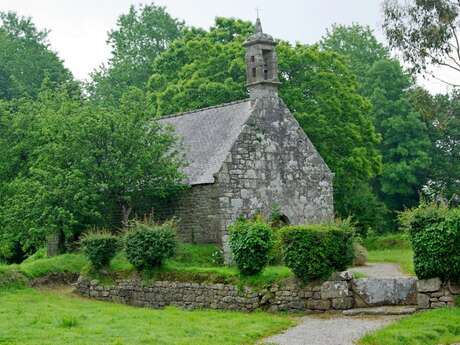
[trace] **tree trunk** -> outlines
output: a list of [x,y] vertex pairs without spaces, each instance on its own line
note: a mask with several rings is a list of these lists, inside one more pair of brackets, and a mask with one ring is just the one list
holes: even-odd
[[129,217],[131,213],[132,209],[131,206],[122,205],[121,207],[122,209],[122,225],[124,228],[128,227],[129,223]]

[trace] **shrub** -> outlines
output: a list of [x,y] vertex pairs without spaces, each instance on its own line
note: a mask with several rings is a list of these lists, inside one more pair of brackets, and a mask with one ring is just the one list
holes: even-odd
[[107,231],[93,231],[84,235],[81,241],[84,253],[87,257],[91,263],[94,268],[99,269],[105,267],[109,265],[111,260],[115,257],[118,247],[119,242],[117,237]]
[[316,225],[290,226],[283,228],[281,233],[283,248],[284,260],[285,264],[289,267],[300,280],[306,282],[320,278],[328,278],[335,270],[342,270],[353,263],[353,232],[349,229],[349,225],[345,226],[333,224],[328,225]]
[[359,243],[355,241],[353,244],[354,254],[353,266],[363,266],[366,264],[368,257],[368,253],[366,248]]
[[262,271],[269,261],[269,254],[273,246],[272,239],[272,231],[268,224],[260,220],[256,219],[257,220],[239,220],[237,221],[229,227],[230,239],[230,247],[232,251],[233,258],[240,272],[244,275],[253,275]]
[[174,222],[170,221],[160,225],[147,222],[136,222],[133,228],[127,234],[125,238],[125,248],[127,259],[137,270],[141,270],[161,266],[165,259],[173,257],[175,253],[177,245],[176,232],[176,228]]
[[438,277],[444,280],[458,280],[460,276],[460,208],[454,209],[449,209],[446,205],[442,204],[430,203],[432,204],[422,204],[418,208],[404,212],[400,217],[403,227],[409,231],[411,241],[414,254],[414,265],[416,275],[421,279],[426,279]]

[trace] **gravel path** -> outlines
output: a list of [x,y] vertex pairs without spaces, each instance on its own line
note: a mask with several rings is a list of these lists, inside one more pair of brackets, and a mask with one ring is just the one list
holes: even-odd
[[354,272],[360,272],[366,275],[366,277],[373,278],[388,278],[399,277],[403,277],[406,275],[400,270],[400,266],[398,264],[384,263],[369,263],[365,265],[367,266],[356,267],[348,269],[349,271]]
[[399,318],[395,316],[386,316],[367,318],[362,318],[338,316],[327,318],[315,316],[308,316],[303,318],[301,323],[297,326],[288,330],[284,333],[276,336],[271,337],[265,340],[263,344],[290,345],[353,345],[355,341],[359,339],[367,333],[371,331],[382,327]]

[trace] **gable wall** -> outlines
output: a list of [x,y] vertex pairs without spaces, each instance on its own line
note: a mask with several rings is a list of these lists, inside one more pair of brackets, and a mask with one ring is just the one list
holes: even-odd
[[269,217],[274,205],[279,205],[283,214],[288,217],[291,224],[317,223],[333,220],[333,203],[332,174],[287,108],[277,96],[252,100],[252,114],[230,152],[217,176],[222,221],[221,228],[224,250],[228,253],[226,227],[240,215],[251,216],[258,212],[262,213],[265,217]]

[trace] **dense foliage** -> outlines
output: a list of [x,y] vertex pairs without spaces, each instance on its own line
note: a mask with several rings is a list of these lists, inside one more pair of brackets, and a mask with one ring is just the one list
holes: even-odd
[[128,261],[138,270],[151,269],[162,265],[165,259],[171,258],[175,253],[177,245],[176,232],[174,223],[168,222],[161,225],[153,224],[149,222],[136,222],[134,228],[129,231],[126,235],[125,242],[125,250]]
[[420,279],[426,279],[438,277],[444,280],[453,280],[458,281],[460,278],[460,253],[458,249],[460,248],[460,208],[450,209],[444,204],[427,204],[423,203],[418,208],[407,211],[401,215],[402,224],[409,232],[414,253],[414,260],[415,272]]
[[240,272],[244,275],[253,275],[261,272],[268,263],[270,256],[270,252],[273,246],[272,231],[269,225],[260,220],[238,220],[229,227],[230,240],[229,242],[232,252],[233,258]]
[[94,268],[99,269],[108,266],[110,262],[115,256],[119,245],[117,237],[107,231],[93,231],[84,235],[81,241],[82,248],[84,253]]
[[103,65],[92,74],[92,79],[88,86],[92,101],[108,104],[118,104],[122,96],[130,87],[134,86],[145,89],[146,84],[153,72],[152,65],[157,56],[166,49],[176,39],[180,37],[183,24],[166,12],[165,8],[152,3],[136,7],[132,5],[127,13],[120,16],[117,21],[116,28],[109,32],[107,42],[112,49],[111,56],[107,65]]
[[[460,47],[458,22],[460,10],[460,2],[448,0],[412,0],[408,1],[384,0],[384,30],[391,46],[400,50],[405,61],[411,64],[413,72],[429,71],[432,75],[432,65],[444,66],[457,75],[460,71]],[[458,84],[453,77],[444,82]]]
[[65,89],[58,92],[45,90],[40,93],[37,101],[22,99],[0,106],[1,139],[5,144],[0,146],[0,156],[9,158],[0,162],[0,187],[2,191],[0,198],[0,222],[2,226],[0,231],[1,255],[8,256],[17,244],[25,253],[32,253],[43,244],[48,234],[60,233],[70,245],[84,229],[92,226],[107,227],[118,227],[126,223],[134,213],[143,214],[148,213],[152,202],[169,195],[179,188],[182,175],[179,170],[182,164],[176,151],[175,138],[170,131],[163,128],[151,118],[142,92],[134,89],[125,95],[119,108],[98,107],[88,104],[78,96]]
[[317,279],[329,277],[334,271],[341,271],[345,269],[353,263],[354,256],[353,245],[353,232],[349,225],[320,225],[290,226],[283,228],[281,233],[283,246],[284,260],[285,264],[289,267],[300,280],[307,282]]
[[47,80],[53,88],[64,83],[72,80],[71,73],[64,67],[62,62],[55,53],[51,50],[47,41],[48,31],[37,29],[30,18],[21,17],[12,12],[0,12],[0,99],[11,99],[21,97],[36,97],[44,81]]

